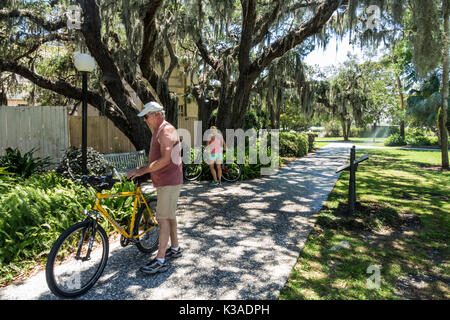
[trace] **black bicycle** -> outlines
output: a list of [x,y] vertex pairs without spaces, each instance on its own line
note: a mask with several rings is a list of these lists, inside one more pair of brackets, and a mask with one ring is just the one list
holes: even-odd
[[[183,164],[183,175],[185,179],[189,181],[193,181],[198,180],[201,175],[203,171],[203,160],[200,153],[195,154],[191,153],[191,159],[192,163],[188,164]],[[222,177],[224,181],[231,182],[235,182],[240,178],[242,173],[242,169],[240,165],[234,161],[231,163],[226,162],[221,164],[222,172]],[[202,161],[198,161],[200,159]],[[198,159],[195,161],[193,160]]]

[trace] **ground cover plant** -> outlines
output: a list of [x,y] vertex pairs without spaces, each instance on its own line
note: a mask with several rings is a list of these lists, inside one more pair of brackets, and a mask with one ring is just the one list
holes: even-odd
[[50,157],[38,157],[33,154],[38,150],[34,149],[22,154],[19,149],[6,148],[6,154],[0,157],[0,167],[5,168],[5,170],[18,176],[27,178],[32,174],[36,172],[41,171],[47,168],[51,164]]
[[[303,249],[287,283],[281,292],[280,299],[450,299],[450,265],[449,261],[450,225],[450,189],[450,172],[440,170],[440,151],[387,150],[357,150],[357,157],[369,152],[369,160],[360,166],[357,173],[357,203],[355,216],[349,217],[347,213],[348,171],[343,173],[322,209],[317,216],[317,222]],[[371,266],[378,266],[380,271],[379,289],[368,286],[368,280],[373,274]]]
[[[32,175],[27,179],[9,177],[1,180],[0,191],[0,286],[5,285],[17,277],[25,274],[35,266],[44,264],[48,253],[53,243],[62,232],[71,225],[83,219],[81,213],[84,208],[90,210],[95,198],[95,194],[92,188],[87,189],[75,181],[65,178],[54,172],[49,172]],[[119,223],[125,223],[129,219],[132,209],[132,197],[108,199],[101,203]],[[110,192],[114,193],[134,190],[134,184],[131,182],[117,183]],[[102,220],[103,227],[108,231],[112,230],[111,226]]]

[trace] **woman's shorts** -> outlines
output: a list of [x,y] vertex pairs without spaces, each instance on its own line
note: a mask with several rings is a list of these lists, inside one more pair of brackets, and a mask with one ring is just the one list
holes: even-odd
[[165,186],[156,188],[157,195],[156,218],[161,219],[176,219],[176,214],[177,204],[181,188],[181,185],[177,185],[175,186]]
[[223,161],[223,153],[216,153],[214,154],[205,154],[205,160],[208,164],[211,163],[218,161],[224,162]]

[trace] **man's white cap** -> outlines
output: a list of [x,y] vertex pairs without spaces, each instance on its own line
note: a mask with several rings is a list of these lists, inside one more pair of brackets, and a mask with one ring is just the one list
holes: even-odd
[[159,104],[156,102],[152,101],[145,104],[143,109],[138,115],[138,117],[142,117],[148,113],[151,112],[155,112],[163,110],[163,107]]

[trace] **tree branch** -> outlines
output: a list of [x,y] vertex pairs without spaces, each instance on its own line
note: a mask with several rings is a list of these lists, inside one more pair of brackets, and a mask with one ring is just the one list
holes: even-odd
[[12,10],[4,9],[0,9],[0,21],[3,20],[13,18],[27,18],[29,19],[46,30],[50,32],[59,30],[67,25],[66,21],[61,19],[61,20],[54,22],[46,21],[42,16],[38,15],[31,10],[23,9],[22,10],[16,9]]
[[315,14],[310,20],[305,23],[302,23],[297,29],[290,32],[285,36],[273,43],[270,47],[266,48],[263,52],[252,64],[250,68],[250,73],[259,74],[276,58],[280,57],[288,51],[296,46],[312,35],[318,33],[325,25],[339,6],[349,1],[347,0],[327,0],[327,1],[319,5]]
[[80,5],[82,6],[84,13],[84,22],[82,26],[82,32],[84,36],[86,45],[99,66],[103,73],[102,78],[102,82],[105,84],[112,99],[128,119],[132,119],[136,116],[138,109],[130,98],[128,92],[123,84],[121,75],[107,48],[101,39],[101,22],[99,13],[99,9],[95,1],[80,1]]
[[241,0],[242,8],[242,29],[240,42],[238,60],[239,58],[239,69],[241,73],[245,72],[248,67],[250,63],[250,52],[252,45],[252,39],[255,25],[256,17],[256,0]]
[[[18,62],[14,61],[4,60],[0,58],[0,72],[9,72],[17,74],[27,79],[41,88],[50,90],[54,92],[72,99],[78,100],[82,100],[82,89],[73,86],[67,82],[59,79],[55,82],[49,79],[43,77],[32,71],[28,68],[19,64]],[[120,119],[122,122],[124,119],[123,115],[115,108],[113,104],[102,97],[98,94],[90,91],[88,91],[87,96],[88,103],[94,106],[99,110],[103,110],[102,106],[106,105],[105,112],[106,114],[113,119]]]
[[150,3],[145,9],[145,15],[143,20],[144,30],[143,47],[141,59],[139,63],[142,72],[145,78],[149,78],[150,74],[150,69],[152,69],[150,62],[152,56],[154,52],[155,47],[155,43],[157,39],[157,33],[156,16],[159,9],[163,3],[163,0],[155,0]]
[[279,15],[282,2],[281,0],[277,0],[275,6],[271,12],[267,13],[261,18],[256,22],[255,30],[258,30],[258,32],[256,36],[255,36],[253,40],[252,47],[256,45],[262,41],[267,34],[270,27]]
[[217,59],[208,53],[208,52],[201,36],[199,32],[196,36],[197,39],[196,39],[195,43],[203,60],[217,73],[219,77],[222,77],[219,75],[223,73],[223,63],[221,59]]
[[163,35],[164,41],[169,53],[170,59],[170,64],[168,68],[164,72],[162,76],[163,81],[168,82],[171,75],[174,69],[178,64],[178,59],[174,51],[168,35],[168,29],[173,19],[169,19],[163,31]]
[[[38,50],[41,45],[45,43],[57,40],[66,41],[73,41],[75,38],[71,36],[64,34],[49,34],[49,35],[42,37],[38,38],[36,42],[35,40],[31,48],[24,53],[14,59],[18,60],[17,61],[23,58],[28,56],[37,50]],[[31,40],[32,39],[27,39],[27,42]]]

